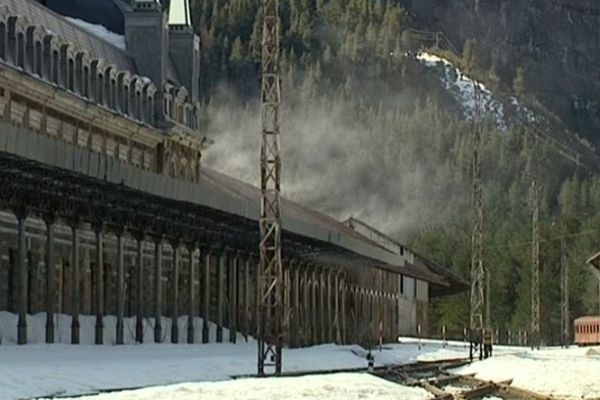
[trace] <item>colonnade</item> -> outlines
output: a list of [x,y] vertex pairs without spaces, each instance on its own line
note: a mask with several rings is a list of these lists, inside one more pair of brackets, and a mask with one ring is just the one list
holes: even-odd
[[[126,295],[131,301],[128,314],[135,318],[135,342],[144,342],[144,319],[154,318],[153,337],[155,342],[164,342],[163,316],[175,321],[187,316],[186,342],[194,343],[196,330],[201,328],[201,343],[211,342],[210,323],[216,324],[215,342],[229,341],[235,344],[239,333],[251,338],[256,332],[259,262],[257,257],[234,248],[217,248],[179,239],[96,223],[88,225],[77,219],[66,220],[70,231],[70,261],[68,295],[70,299],[68,310],[71,317],[71,343],[78,344],[81,339],[80,317],[82,300],[81,233],[92,231],[94,239],[91,292],[95,320],[94,344],[105,344],[105,319],[111,294],[116,298],[111,310],[116,319],[115,344],[125,344]],[[322,266],[292,259],[284,264],[284,342],[293,348],[324,343],[355,343],[372,344],[380,338],[385,341],[394,340],[400,315],[397,295],[349,284],[348,271],[339,266]],[[17,295],[18,323],[18,344],[27,344],[27,317],[31,286],[28,276],[27,233],[25,228],[28,216],[26,210],[16,210],[17,224],[16,275],[18,279]],[[56,251],[55,236],[56,218],[47,214],[43,219],[46,227],[44,262],[46,266],[45,283],[46,343],[55,343],[55,316],[57,312]],[[113,275],[107,272],[105,243],[107,234],[116,239],[116,260]],[[180,340],[179,323],[170,323],[170,341],[175,344]],[[126,260],[125,242],[135,249],[135,254]],[[195,317],[203,317],[203,326],[194,326]],[[163,252],[170,250],[170,262],[165,262]],[[230,331],[228,337],[223,336],[226,328]]]

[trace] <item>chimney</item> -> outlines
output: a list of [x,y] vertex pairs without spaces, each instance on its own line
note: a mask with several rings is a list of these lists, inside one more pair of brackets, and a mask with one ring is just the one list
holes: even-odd
[[168,49],[169,43],[167,23],[167,16],[162,10],[161,3],[157,0],[131,0],[131,5],[132,11],[125,13],[125,34],[127,50],[134,58],[140,75],[146,76],[152,79],[160,94],[163,83],[168,79],[166,74]]

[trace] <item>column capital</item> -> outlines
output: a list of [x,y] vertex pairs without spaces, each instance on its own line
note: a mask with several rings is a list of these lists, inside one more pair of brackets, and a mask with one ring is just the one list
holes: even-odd
[[43,214],[43,220],[47,226],[52,225],[55,223],[56,219],[54,212],[47,212]]
[[174,237],[176,238],[169,238],[168,241],[171,246],[173,249],[177,249],[180,247],[181,243],[181,241],[179,237]]
[[164,240],[164,237],[161,233],[157,234],[156,233],[151,235],[150,236],[155,245],[162,245],[162,244]]
[[136,241],[141,242],[139,241],[144,241],[144,240],[146,237],[146,232],[143,230],[134,230],[133,232],[132,230],[132,235]]
[[79,228],[81,224],[81,220],[79,216],[77,215],[72,215],[67,218],[67,223],[71,229],[77,229]]
[[23,206],[17,206],[13,208],[13,212],[18,219],[25,219],[27,218],[29,213],[27,207]]
[[91,226],[92,226],[92,230],[96,233],[102,233],[104,230],[105,226],[104,222],[93,222]]
[[188,241],[184,243],[186,248],[190,253],[194,252],[200,248],[198,243],[195,241]]
[[122,237],[126,234],[127,230],[125,226],[112,226],[110,230],[118,237]]

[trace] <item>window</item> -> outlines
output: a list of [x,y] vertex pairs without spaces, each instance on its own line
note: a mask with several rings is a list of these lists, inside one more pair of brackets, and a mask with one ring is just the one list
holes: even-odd
[[0,22],[0,58],[4,60],[6,60],[6,44],[7,40],[6,33],[6,25],[4,22]]

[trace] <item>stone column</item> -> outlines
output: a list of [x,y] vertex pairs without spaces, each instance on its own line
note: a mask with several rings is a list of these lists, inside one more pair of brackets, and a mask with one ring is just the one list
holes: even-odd
[[220,344],[223,340],[223,324],[224,302],[224,283],[225,267],[227,256],[227,252],[224,250],[222,254],[219,257],[218,267],[217,286],[218,293],[217,294],[217,322],[216,341]]
[[187,344],[194,344],[194,326],[195,304],[195,269],[194,256],[196,249],[196,245],[192,243],[188,245],[189,260],[188,269],[189,286],[188,311],[187,336]]
[[144,265],[143,261],[144,239],[144,233],[139,233],[137,237],[137,286],[137,291],[136,300],[137,304],[136,311],[136,342],[143,343],[144,331],[143,323],[144,313]]
[[256,259],[256,288],[255,299],[255,321],[254,326],[255,338],[259,338],[259,332],[262,328],[260,326],[262,322],[261,313],[261,285],[262,283],[261,278],[261,274],[260,255]]
[[327,340],[326,335],[327,329],[326,320],[326,314],[325,291],[325,269],[322,269],[318,276],[319,288],[319,305],[318,309],[319,315],[319,341],[324,344]]
[[116,345],[124,345],[124,295],[125,285],[124,278],[125,280],[124,271],[124,238],[125,232],[123,229],[117,232],[117,259],[118,257],[117,266],[117,313],[116,336]]
[[243,286],[244,298],[243,296],[244,308],[243,330],[246,341],[248,341],[248,337],[250,333],[250,305],[251,301],[250,288],[250,255],[248,255],[244,263]]
[[203,316],[202,339],[202,343],[209,343],[210,305],[210,272],[211,256],[210,252],[207,248],[204,253],[204,271],[203,275],[204,293],[204,298],[203,305],[204,309]]
[[290,309],[291,305],[290,298],[290,263],[284,262],[282,261],[283,274],[282,291],[282,299],[283,305],[282,309],[283,313],[282,317],[283,321],[282,328],[283,337],[283,341],[284,345],[289,344],[290,338]]
[[335,341],[334,336],[335,318],[333,314],[332,303],[332,298],[333,292],[332,281],[331,277],[332,271],[328,269],[327,273],[326,282],[326,297],[327,319],[327,342],[331,343]]
[[79,344],[80,340],[80,324],[79,320],[80,308],[80,269],[79,246],[79,240],[78,221],[73,221],[71,226],[72,234],[72,245],[71,272],[71,313],[72,317],[71,332],[71,344]]
[[155,320],[154,329],[154,343],[162,343],[162,266],[162,236],[158,236],[154,238],[155,250],[154,258],[155,264],[154,274],[155,272],[154,303],[154,316]]
[[311,309],[310,305],[311,303],[311,289],[309,273],[309,267],[307,264],[303,264],[302,279],[303,302],[301,306],[302,312],[301,311],[302,340],[302,345],[306,346],[311,343],[312,331],[311,313],[310,315]]
[[346,307],[347,291],[348,289],[345,280],[345,276],[343,275],[340,282],[342,294],[341,292],[341,311],[340,309],[341,317],[341,336],[342,344],[348,344],[347,334],[346,317]]
[[300,321],[300,281],[299,272],[300,264],[297,263],[292,271],[293,275],[292,282],[292,303],[291,322],[290,326],[291,332],[291,346],[295,347],[299,346],[300,337],[299,336],[301,328]]
[[338,271],[335,276],[334,283],[334,317],[335,339],[335,344],[342,344],[341,332],[340,327],[340,308],[339,306],[341,293],[340,278],[340,272]]
[[229,276],[229,303],[230,313],[229,328],[229,339],[230,343],[236,343],[237,335],[237,275],[238,266],[239,254],[233,253],[231,262],[229,264],[230,271]]
[[47,228],[46,255],[46,311],[47,315],[46,324],[46,343],[54,343],[55,339],[55,327],[54,320],[56,305],[56,274],[55,267],[54,226],[54,215],[45,215],[44,220]]
[[17,330],[17,340],[19,345],[27,344],[27,329],[28,289],[27,262],[27,255],[26,234],[25,227],[27,215],[24,210],[19,210],[16,214],[18,221],[18,262],[17,260],[19,283],[18,310],[19,312]]
[[171,310],[171,319],[172,323],[171,328],[171,343],[177,344],[179,340],[179,335],[178,322],[179,312],[178,308],[179,304],[179,263],[180,261],[179,242],[175,240],[171,243],[173,250],[172,284],[171,291],[172,289],[172,294],[171,301],[172,299]]
[[313,266],[312,274],[311,279],[311,308],[310,312],[311,324],[311,344],[316,345],[319,339],[318,331],[318,320],[317,297],[318,281],[317,276],[318,276],[316,267]]
[[103,322],[104,312],[104,275],[103,246],[103,228],[102,224],[95,224],[93,228],[94,228],[96,239],[96,308],[95,340],[95,344],[99,345],[103,345],[103,336],[104,326]]

